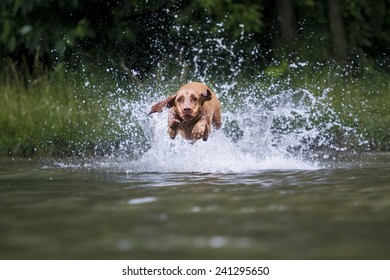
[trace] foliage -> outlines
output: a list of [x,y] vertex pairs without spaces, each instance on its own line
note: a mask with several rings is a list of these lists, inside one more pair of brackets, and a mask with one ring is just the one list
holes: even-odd
[[[140,99],[139,91],[146,93],[151,89],[167,90],[160,86],[168,83],[167,88],[173,88],[170,84],[176,77],[168,78],[168,82],[158,81],[154,78],[134,81],[126,88],[127,79],[121,82],[122,77],[113,77],[112,73],[100,73],[86,69],[84,74],[68,71],[63,67],[58,67],[56,71],[35,76],[27,76],[27,84],[19,75],[13,63],[8,62],[6,69],[0,76],[0,126],[3,134],[0,140],[0,156],[31,156],[62,155],[68,156],[91,155],[107,155],[125,152],[127,156],[136,156],[144,151],[138,151],[137,141],[141,141],[144,148],[147,144],[142,135],[143,131],[132,119],[131,108],[126,108],[134,101]],[[328,92],[325,100],[341,119],[336,122],[353,129],[353,133],[345,134],[341,131],[330,131],[335,145],[345,146],[350,151],[372,150],[390,151],[390,113],[388,109],[390,105],[390,88],[387,82],[390,77],[389,73],[380,73],[378,69],[367,65],[358,78],[348,74],[349,68],[344,69],[327,64],[297,67],[283,60],[281,63],[270,68],[254,83],[250,76],[242,76],[236,82],[236,86],[232,93],[237,92],[236,96],[228,96],[233,99],[228,102],[225,94],[221,99],[226,107],[242,104],[239,99],[249,97],[238,94],[242,88],[245,92],[253,87],[258,91],[261,87],[270,94],[278,95],[284,88],[288,90],[306,90],[322,98],[323,92]],[[225,133],[233,139],[240,137],[240,131],[236,124],[225,123]],[[318,117],[319,125],[337,127],[332,122],[332,115],[324,115]],[[301,127],[300,118],[284,123],[285,119],[280,119],[282,127],[291,128],[296,125]],[[252,98],[263,99],[260,91],[253,94]],[[125,107],[119,104],[124,101]]]
[[[280,51],[294,54],[304,58],[323,61],[331,59],[333,54],[328,11],[330,1],[293,0],[290,12],[297,23],[296,37],[292,43],[283,37],[283,29],[278,24],[282,19],[275,3],[279,1],[219,0],[144,1],[136,0],[130,1],[70,0],[5,0],[0,2],[0,57],[9,57],[19,65],[25,60],[30,68],[34,67],[33,57],[37,54],[44,66],[53,69],[59,62],[73,67],[80,66],[80,62],[87,60],[102,65],[122,63],[141,72],[151,71],[162,58],[161,53],[177,53],[174,43],[177,39],[184,48],[193,46],[193,41],[204,39],[205,34],[217,34],[231,40],[239,38],[242,32],[253,35],[252,40],[247,42],[247,49],[260,48],[265,57],[270,46],[276,54]],[[383,59],[383,55],[387,56],[390,42],[390,33],[389,0],[363,1],[346,0],[338,2],[348,43],[348,55],[351,61],[366,55],[373,59]],[[190,32],[195,29],[199,31],[193,37],[183,39],[182,32]]]
[[[283,29],[280,4],[289,0],[268,1],[232,0],[166,1],[118,0],[1,0],[0,7],[0,127],[3,134],[0,143],[0,154],[69,154],[105,152],[128,137],[127,132],[120,129],[109,108],[113,101],[109,93],[118,88],[117,84],[123,77],[107,78],[105,71],[122,68],[120,72],[127,74],[126,81],[136,81],[142,85],[164,76],[165,83],[188,80],[194,77],[192,72],[207,73],[209,80],[233,79],[248,84],[262,72],[263,84],[284,81],[290,86],[315,90],[319,87],[333,88],[329,101],[349,125],[357,127],[373,149],[390,150],[389,89],[388,84],[390,65],[390,0],[353,0],[333,1],[293,0],[284,6],[293,21],[289,31]],[[335,4],[341,16],[340,28],[344,30],[347,57],[341,61],[342,67],[329,67],[337,57],[337,49],[334,45],[335,35],[331,33],[330,6]],[[321,66],[308,70],[290,69],[291,61],[300,61]],[[207,59],[198,59],[201,52],[210,54]],[[287,31],[296,34],[292,39],[284,35]]]
[[250,33],[260,33],[263,26],[262,13],[262,4],[259,0],[259,3],[253,3],[253,1],[249,1],[215,0],[202,0],[198,2],[199,9],[204,9],[208,15],[218,22],[224,22],[228,30],[231,30],[232,36],[237,38],[241,33],[238,27],[242,26],[245,32]]
[[27,76],[27,84],[21,78],[12,62],[8,62],[5,72],[1,74],[0,89],[0,125],[2,132],[0,143],[0,155],[18,156],[47,155],[73,155],[106,153],[121,141],[127,138],[126,132],[120,129],[117,125],[118,120],[111,117],[109,108],[112,101],[109,94],[117,85],[97,74],[86,73],[82,75],[65,71],[63,67],[58,67],[56,71],[37,76]]

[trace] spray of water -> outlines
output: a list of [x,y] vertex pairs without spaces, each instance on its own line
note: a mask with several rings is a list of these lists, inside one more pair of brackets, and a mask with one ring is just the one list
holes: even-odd
[[[221,130],[215,131],[207,141],[198,141],[193,145],[180,137],[172,141],[167,134],[167,111],[149,116],[147,113],[154,101],[165,98],[164,94],[152,100],[126,104],[125,109],[133,113],[133,121],[125,125],[129,126],[129,131],[134,131],[132,139],[123,146],[132,145],[139,152],[134,160],[129,159],[124,165],[129,171],[158,172],[235,172],[252,171],[268,169],[311,169],[320,167],[316,160],[313,146],[329,145],[329,126],[340,125],[334,122],[330,125],[316,124],[321,114],[334,114],[333,110],[323,105],[322,100],[305,90],[285,90],[274,95],[252,87],[241,89],[238,95],[229,95],[228,86],[226,92],[222,91],[223,120],[224,124]],[[134,128],[134,123],[142,128],[142,137]],[[315,114],[312,110],[320,110]]]
[[[332,89],[324,89],[319,95],[302,88],[296,89],[286,87],[286,80],[276,80],[267,86],[263,82],[265,73],[260,71],[244,81],[241,76],[246,76],[246,61],[258,59],[259,51],[244,52],[242,46],[249,37],[242,36],[233,42],[206,34],[206,39],[187,49],[176,45],[177,55],[174,59],[171,53],[157,63],[159,69],[155,74],[151,74],[149,81],[131,83],[128,88],[120,88],[111,93],[113,102],[112,109],[112,117],[116,119],[121,131],[127,131],[127,138],[116,148],[120,156],[118,161],[118,153],[103,162],[130,172],[247,172],[270,169],[307,169],[320,168],[319,159],[328,155],[319,154],[319,150],[336,151],[344,149],[335,144],[334,131],[346,133],[354,133],[353,129],[342,125],[337,114],[327,103],[327,94]],[[170,139],[167,133],[167,113],[148,115],[151,105],[176,91],[180,86],[189,81],[201,81],[212,87],[221,100],[223,125],[222,129],[214,132],[207,141],[198,141],[193,145],[178,136],[174,141]],[[307,66],[306,62],[297,62],[286,66],[291,69],[298,70]],[[189,40],[199,35],[199,31],[179,35],[182,29],[177,27],[178,36],[187,36]],[[128,99],[128,92],[137,93],[137,98]],[[220,31],[223,35],[223,24],[219,24]]]

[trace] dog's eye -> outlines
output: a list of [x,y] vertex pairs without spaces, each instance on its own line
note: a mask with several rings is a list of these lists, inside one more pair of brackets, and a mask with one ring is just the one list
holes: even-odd
[[182,96],[178,98],[177,101],[177,102],[181,103],[185,100],[184,99]]
[[196,102],[199,100],[194,96],[192,96],[191,99],[192,102]]

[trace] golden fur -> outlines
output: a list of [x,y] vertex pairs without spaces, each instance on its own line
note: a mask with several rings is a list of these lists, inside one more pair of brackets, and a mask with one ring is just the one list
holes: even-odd
[[181,87],[175,94],[153,105],[149,114],[162,111],[164,107],[170,108],[168,118],[168,134],[173,139],[179,134],[186,139],[194,142],[199,139],[207,140],[213,126],[218,130],[221,126],[221,112],[220,103],[214,92],[207,86],[198,82],[190,82]]

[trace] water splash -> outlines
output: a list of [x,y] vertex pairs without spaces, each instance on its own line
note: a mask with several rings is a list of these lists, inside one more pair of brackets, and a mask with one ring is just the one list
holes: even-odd
[[[133,150],[131,156],[127,155],[118,167],[130,172],[248,172],[269,169],[308,169],[319,168],[319,164],[311,157],[306,155],[306,151],[310,150],[314,140],[320,143],[327,134],[326,128],[315,127],[316,116],[335,114],[327,107],[323,108],[322,100],[305,90],[284,90],[277,94],[265,92],[253,85],[247,88],[242,88],[236,95],[230,94],[232,88],[224,85],[220,88],[223,111],[222,116],[224,123],[222,129],[213,132],[208,141],[198,141],[193,145],[179,136],[175,140],[171,140],[167,133],[167,110],[160,114],[148,115],[149,109],[154,102],[163,98],[167,95],[164,91],[156,95],[155,87],[150,88],[153,92],[144,91],[141,95],[149,97],[135,102],[128,102],[124,101],[116,103],[114,111],[126,115],[131,115],[130,121],[124,121],[121,125],[130,132],[131,137],[122,144],[123,150]],[[316,115],[312,114],[313,109],[322,109]]]
[[[343,126],[336,112],[327,104],[326,99],[327,89],[322,96],[317,96],[304,89],[281,89],[273,83],[272,88],[262,89],[261,84],[241,85],[239,89],[233,85],[221,84],[216,90],[222,102],[222,113],[223,125],[221,129],[212,133],[208,141],[197,141],[193,146],[179,136],[172,141],[167,134],[167,110],[160,114],[147,115],[153,103],[162,99],[178,89],[163,91],[159,95],[154,92],[142,92],[148,97],[153,97],[126,104],[126,109],[132,113],[132,122],[124,124],[132,131],[135,124],[142,129],[142,135],[137,132],[129,138],[134,139],[124,145],[138,151],[133,159],[128,158],[120,167],[130,172],[251,172],[260,170],[279,169],[315,169],[321,167],[319,159],[327,157],[329,153],[344,150],[343,146],[335,145],[334,133],[335,129],[353,133],[350,128]],[[326,150],[326,153],[320,155],[320,150]]]
[[[119,88],[112,94],[112,117],[117,120],[117,130],[111,133],[126,132],[127,137],[116,146],[112,163],[115,167],[131,172],[249,172],[270,169],[313,169],[321,167],[319,159],[328,157],[326,153],[320,156],[319,151],[341,151],[345,148],[336,139],[341,132],[345,136],[356,133],[353,128],[343,125],[338,115],[329,104],[328,93],[333,89],[327,88],[314,94],[306,89],[289,87],[289,78],[275,79],[269,84],[264,83],[265,75],[262,70],[257,74],[247,74],[245,65],[248,60],[257,60],[259,53],[256,49],[247,53],[242,49],[247,38],[242,34],[240,38],[230,43],[223,38],[216,38],[206,33],[206,39],[189,49],[184,50],[182,46],[176,45],[178,55],[174,60],[170,53],[165,59],[158,61],[158,72],[150,74],[149,80],[131,83],[127,88]],[[175,92],[180,86],[189,81],[200,81],[209,85],[217,94],[221,100],[223,125],[222,129],[213,133],[207,142],[197,141],[193,146],[179,136],[174,140],[170,139],[167,133],[167,111],[160,114],[148,115],[150,107],[156,102]],[[290,70],[299,71],[308,66],[306,62],[298,61],[285,66]],[[193,31],[197,34],[186,33],[192,40],[199,35],[199,31]],[[253,78],[243,82],[242,76]],[[128,99],[128,92],[132,93],[132,98]]]

